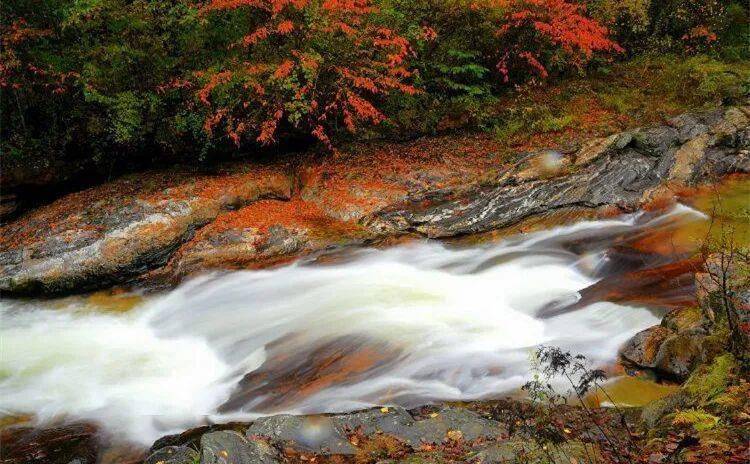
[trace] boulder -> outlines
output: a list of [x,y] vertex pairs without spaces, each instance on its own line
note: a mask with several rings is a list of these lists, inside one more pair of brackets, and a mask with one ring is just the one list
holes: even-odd
[[248,440],[239,433],[232,431],[219,431],[205,434],[200,439],[200,464],[272,464],[280,462],[274,449],[266,443],[260,440]]
[[127,281],[149,269],[163,265],[180,244],[224,210],[237,207],[262,198],[288,198],[290,194],[289,176],[280,169],[248,169],[237,165],[217,175],[197,175],[193,173],[149,173],[126,177],[111,183],[71,195],[25,215],[0,229],[0,291],[13,295],[66,293],[104,287]]
[[694,307],[686,307],[673,310],[664,316],[660,325],[653,326],[638,333],[626,342],[620,351],[621,356],[626,360],[639,367],[653,369],[657,374],[671,379],[682,380],[686,379],[698,362],[704,358],[706,349],[705,343],[707,335],[707,323],[700,310]]
[[199,456],[198,452],[191,448],[186,446],[167,446],[156,451],[149,455],[143,464],[195,464],[198,460]]
[[631,363],[641,367],[651,368],[655,367],[655,361],[660,348],[664,341],[674,333],[667,328],[660,326],[653,326],[638,333],[629,339],[620,351],[621,356]]

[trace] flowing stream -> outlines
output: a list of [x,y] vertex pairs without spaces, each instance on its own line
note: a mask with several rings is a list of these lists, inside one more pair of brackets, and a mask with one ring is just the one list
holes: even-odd
[[585,355],[599,366],[614,363],[619,346],[634,333],[659,322],[658,314],[646,308],[602,301],[544,316],[546,307],[562,308],[579,300],[579,292],[613,271],[612,250],[618,243],[648,231],[703,219],[702,213],[680,206],[660,216],[641,213],[609,220],[585,222],[490,243],[460,246],[422,240],[387,249],[360,249],[320,262],[307,261],[271,270],[230,272],[201,276],[163,294],[146,296],[133,310],[120,313],[92,311],[81,300],[41,301],[1,301],[0,413],[31,414],[40,423],[61,417],[100,421],[110,431],[146,444],[159,436],[205,422],[252,418],[260,414],[346,411],[377,404],[417,405],[437,400],[479,399],[502,396],[522,384],[529,377],[530,355],[538,344],[557,345]]

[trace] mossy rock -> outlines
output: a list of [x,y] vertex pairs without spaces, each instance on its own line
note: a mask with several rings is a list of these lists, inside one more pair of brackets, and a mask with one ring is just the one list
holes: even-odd
[[706,321],[700,309],[696,307],[687,307],[685,308],[678,308],[667,313],[662,319],[661,326],[678,333],[689,332],[695,332],[706,333],[705,327]]
[[684,386],[684,391],[693,398],[703,403],[709,402],[727,391],[728,386],[730,385],[732,373],[737,368],[737,363],[735,357],[728,353],[716,358],[710,366],[701,366],[688,380]]
[[687,378],[698,362],[702,354],[702,343],[705,337],[701,335],[679,333],[670,336],[663,341],[658,350],[653,363],[653,367],[663,374],[681,380]]
[[641,418],[649,429],[653,429],[656,425],[660,423],[664,417],[678,409],[690,406],[690,397],[683,390],[674,394],[652,402],[642,408],[641,414]]
[[700,432],[714,429],[719,423],[720,418],[701,409],[688,409],[686,410],[677,411],[673,416],[671,422],[675,426],[692,426],[696,431]]
[[548,445],[544,448],[531,441],[508,441],[493,444],[471,457],[471,462],[484,464],[497,463],[540,464],[571,464],[571,457],[579,462],[605,462],[597,445],[578,441],[572,441],[556,445]]

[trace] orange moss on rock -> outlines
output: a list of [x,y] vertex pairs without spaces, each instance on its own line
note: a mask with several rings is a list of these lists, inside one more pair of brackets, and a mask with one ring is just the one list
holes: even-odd
[[230,230],[254,229],[261,233],[266,233],[272,226],[279,226],[291,229],[301,229],[308,230],[313,234],[325,231],[333,231],[342,233],[355,232],[362,229],[357,224],[351,221],[341,221],[328,215],[314,203],[305,201],[298,197],[294,197],[291,201],[265,200],[260,200],[234,211],[219,214],[215,220],[196,235],[196,239],[200,240]]

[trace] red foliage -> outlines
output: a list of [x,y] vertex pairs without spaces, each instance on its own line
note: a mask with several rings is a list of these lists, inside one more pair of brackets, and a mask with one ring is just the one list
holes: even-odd
[[582,5],[566,0],[513,0],[504,2],[506,11],[497,35],[505,42],[512,45],[504,51],[497,65],[498,69],[507,83],[514,68],[525,68],[541,78],[547,78],[551,65],[560,68],[570,66],[579,69],[598,52],[617,53],[624,51],[621,47],[608,38],[608,29],[586,15]]
[[52,35],[52,31],[30,27],[24,19],[17,19],[6,25],[0,25],[0,88],[11,88],[17,90],[34,86],[45,90],[55,95],[63,93],[68,89],[71,80],[79,75],[71,72],[62,73],[35,63],[25,55],[23,51],[25,46],[32,42]]
[[347,130],[355,132],[360,126],[380,124],[385,118],[376,105],[377,98],[394,92],[413,93],[417,91],[405,81],[412,75],[405,62],[412,50],[408,41],[391,30],[372,24],[369,20],[374,8],[369,0],[212,0],[202,11],[206,14],[241,8],[249,10],[257,18],[262,18],[257,27],[244,36],[238,45],[242,47],[243,61],[233,68],[202,75],[203,86],[197,93],[198,100],[210,110],[204,127],[210,132],[221,123],[228,135],[238,146],[245,135],[250,135],[263,145],[274,142],[282,123],[304,130],[330,147],[330,129],[341,122]]

